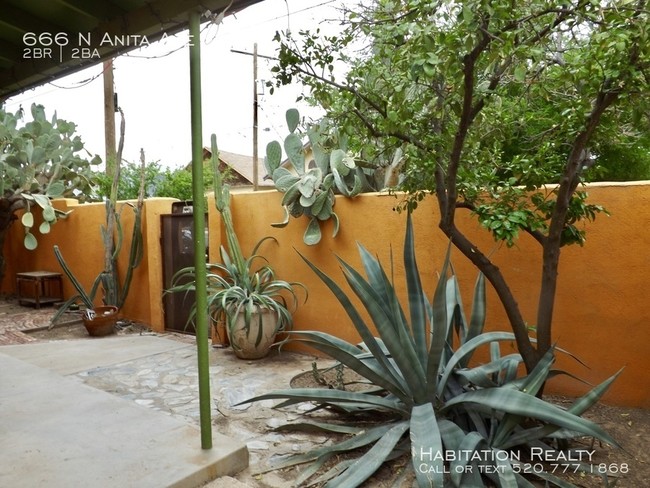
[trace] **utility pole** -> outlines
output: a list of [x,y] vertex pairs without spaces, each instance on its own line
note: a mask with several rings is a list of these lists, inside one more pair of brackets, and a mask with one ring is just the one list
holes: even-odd
[[258,82],[257,75],[257,63],[258,59],[257,48],[257,43],[254,43],[253,60],[253,187],[254,191],[258,191],[259,182],[258,181],[258,99],[257,86]]
[[271,60],[277,60],[277,58],[263,55],[258,55],[257,50],[257,43],[254,43],[254,53],[233,49],[231,49],[231,52],[244,55],[253,56],[253,81],[254,85],[253,96],[253,183],[254,191],[258,190],[259,183],[258,168],[258,96],[257,87],[258,83],[257,72],[258,57]]
[[112,59],[103,62],[104,100],[105,138],[106,156],[106,172],[109,177],[113,177],[115,171],[116,161],[116,145],[115,122],[115,112],[116,108],[114,90],[113,63]]

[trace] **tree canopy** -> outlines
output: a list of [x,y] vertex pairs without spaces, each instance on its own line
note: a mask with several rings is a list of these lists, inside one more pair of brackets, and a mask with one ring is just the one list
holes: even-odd
[[[403,205],[412,211],[427,192],[435,194],[440,210],[439,226],[459,250],[483,271],[494,287],[505,308],[527,366],[530,370],[551,344],[551,323],[561,245],[585,242],[583,220],[593,220],[603,207],[588,202],[582,183],[591,175],[604,175],[631,162],[616,158],[638,155],[637,168],[647,164],[649,111],[648,66],[650,49],[647,6],[644,1],[484,1],[376,0],[345,11],[341,35],[322,37],[319,31],[280,35],[279,64],[274,68],[278,85],[298,78],[311,89],[310,96],[349,137],[349,148],[368,161],[403,150],[402,188],[409,193]],[[471,211],[496,240],[512,245],[521,232],[528,232],[542,247],[541,292],[536,320],[530,321],[538,333],[536,346],[529,338],[529,328],[502,274],[484,253],[456,226],[455,215],[458,209]]]

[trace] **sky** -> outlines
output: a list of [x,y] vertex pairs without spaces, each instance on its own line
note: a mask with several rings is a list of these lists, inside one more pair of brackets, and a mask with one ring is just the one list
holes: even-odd
[[[249,155],[253,155],[253,56],[235,53],[231,49],[252,53],[254,44],[258,42],[258,55],[274,56],[277,45],[271,40],[277,31],[321,28],[331,33],[336,27],[322,20],[339,18],[335,0],[265,0],[223,20],[221,24],[202,24],[201,47],[203,132],[204,145],[209,147],[211,134],[216,133],[220,150]],[[114,62],[114,89],[125,115],[126,127],[123,160],[137,163],[143,148],[147,162],[159,162],[163,167],[176,168],[186,165],[191,159],[191,150],[188,35],[186,31],[165,40],[118,57]],[[15,113],[22,105],[30,121],[29,108],[32,103],[43,104],[49,117],[56,111],[58,117],[75,123],[88,151],[105,159],[103,83],[101,64],[7,99],[4,109]],[[262,159],[266,144],[272,140],[283,140],[288,133],[284,116],[287,109],[297,107],[306,117],[317,118],[320,111],[295,101],[304,89],[300,84],[278,88],[272,96],[260,81],[258,87],[258,153]],[[273,61],[258,57],[258,80],[270,80]],[[116,134],[119,139],[119,114],[116,114]]]

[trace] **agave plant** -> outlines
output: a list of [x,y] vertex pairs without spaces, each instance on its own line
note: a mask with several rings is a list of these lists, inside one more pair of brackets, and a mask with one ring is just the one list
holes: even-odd
[[[254,318],[261,320],[260,316],[255,315],[256,310],[263,309],[273,311],[277,317],[274,333],[291,330],[292,316],[299,302],[294,288],[303,286],[299,283],[278,279],[272,267],[267,263],[265,258],[257,254],[258,247],[266,240],[272,238],[266,238],[258,242],[251,256],[245,259],[243,271],[237,266],[226,249],[222,245],[220,249],[222,263],[207,263],[207,302],[210,318],[215,321],[225,320],[231,334],[235,326],[237,317],[241,315],[244,317],[244,329],[247,337],[254,331],[254,344],[258,347],[262,339],[262,328],[257,326]],[[195,291],[194,268],[188,267],[178,272],[173,279],[173,283],[181,283],[168,290],[174,292]],[[192,321],[197,311],[193,308],[188,319]]]
[[[260,245],[267,240],[277,241],[271,237],[265,237],[258,242],[250,256],[245,258],[235,231],[230,206],[230,191],[218,166],[218,150],[216,136],[212,135],[212,160],[214,176],[214,188],[215,204],[224,224],[228,250],[224,246],[220,247],[221,263],[207,263],[207,303],[209,316],[214,321],[225,319],[230,335],[236,326],[238,317],[242,316],[244,320],[243,330],[247,339],[254,332],[254,347],[259,346],[263,338],[262,317],[257,311],[264,310],[273,312],[277,318],[273,334],[292,329],[292,314],[299,304],[295,288],[302,288],[307,296],[306,288],[300,283],[278,279],[274,270],[265,258],[257,253]],[[177,272],[172,279],[173,287],[167,292],[180,292],[195,291],[195,267],[187,267]],[[188,322],[193,320],[197,312],[196,307],[192,308]]]
[[[394,285],[377,258],[363,247],[359,249],[366,277],[339,258],[347,282],[364,307],[379,334],[376,338],[359,311],[339,285],[306,259],[307,263],[337,297],[364,342],[355,345],[328,334],[314,331],[294,332],[292,338],[329,356],[366,379],[374,387],[362,392],[312,388],[279,390],[247,400],[283,399],[278,408],[306,402],[338,412],[335,422],[303,422],[282,427],[349,434],[346,440],[289,457],[271,468],[276,469],[312,462],[297,478],[297,486],[320,474],[308,484],[324,483],[328,487],[354,487],[364,482],[384,463],[410,453],[413,461],[408,464],[420,487],[480,487],[490,482],[503,487],[533,487],[523,475],[532,460],[525,455],[540,452],[560,454],[553,446],[556,440],[580,436],[590,436],[618,446],[602,428],[579,416],[600,398],[617,375],[611,377],[565,410],[535,396],[553,371],[554,350],[549,352],[529,375],[517,376],[522,359],[519,354],[501,355],[499,343],[515,339],[510,332],[483,332],[485,313],[485,284],[482,274],[477,278],[471,315],[468,322],[463,311],[457,280],[447,256],[431,302],[423,291],[415,257],[412,221],[409,214],[404,249],[404,264],[408,294],[409,314],[401,307]],[[471,358],[479,346],[490,348],[490,359],[486,364],[474,365]],[[551,473],[535,470],[535,475],[556,486],[572,486]],[[348,453],[347,459],[322,474],[321,469],[329,458]]]

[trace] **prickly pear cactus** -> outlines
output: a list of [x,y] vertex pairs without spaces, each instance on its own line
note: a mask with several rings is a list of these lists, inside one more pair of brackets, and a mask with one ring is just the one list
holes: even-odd
[[[299,131],[300,123],[300,115],[297,109],[291,109],[286,112],[286,117],[289,134],[284,141],[284,150],[287,156],[287,164],[282,164],[282,146],[277,140],[267,144],[265,162],[266,170],[273,180],[277,189],[284,194],[282,204],[285,210],[285,219],[279,223],[271,224],[276,227],[283,227],[287,225],[291,217],[306,216],[309,220],[303,239],[306,244],[311,245],[317,244],[321,239],[321,223],[331,219],[334,224],[333,237],[337,235],[340,225],[338,215],[334,212],[335,194],[339,193],[347,197],[353,197],[364,191],[373,191],[374,187],[370,184],[367,172],[347,150],[346,140],[325,120],[310,126],[303,132]],[[312,158],[307,162],[308,148],[303,145],[304,134],[308,137]]]
[[58,219],[65,218],[67,214],[55,209],[51,203],[51,199],[61,197],[72,197],[80,199],[91,193],[91,165],[100,163],[98,156],[90,162],[77,154],[83,150],[83,144],[79,136],[75,135],[76,125],[57,118],[56,114],[48,121],[43,106],[33,104],[31,108],[32,121],[18,128],[22,115],[22,110],[14,114],[6,112],[0,108],[0,280],[4,270],[4,257],[1,252],[6,234],[17,212],[23,211],[20,220],[25,230],[24,244],[27,249],[34,250],[38,244],[35,228],[35,213],[42,213],[42,222],[38,227],[38,233],[46,234]]

